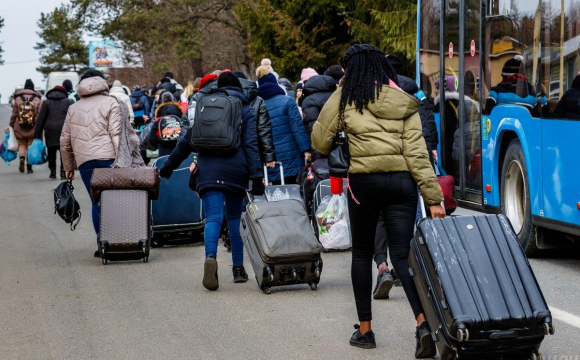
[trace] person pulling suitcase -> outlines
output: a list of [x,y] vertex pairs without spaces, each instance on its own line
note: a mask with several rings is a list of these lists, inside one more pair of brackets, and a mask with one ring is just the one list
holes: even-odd
[[[232,255],[234,284],[248,281],[248,276],[243,265],[243,245],[240,233],[240,222],[243,201],[249,180],[252,179],[252,194],[263,195],[264,190],[258,146],[255,114],[247,98],[243,93],[241,84],[237,77],[230,72],[223,72],[218,79],[218,87],[199,99],[196,108],[195,121],[189,129],[187,135],[180,139],[175,150],[171,154],[165,164],[160,170],[160,175],[165,178],[170,178],[174,170],[193,152],[198,153],[198,162],[190,167],[197,192],[201,198],[206,219],[204,236],[205,244],[205,253],[204,274],[202,284],[206,289],[214,291],[219,288],[217,254],[218,241],[225,212],[230,231]],[[229,131],[222,131],[225,127]]]

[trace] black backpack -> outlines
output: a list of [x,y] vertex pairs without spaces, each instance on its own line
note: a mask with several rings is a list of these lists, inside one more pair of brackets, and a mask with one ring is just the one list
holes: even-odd
[[[236,153],[241,144],[242,120],[242,103],[238,98],[230,96],[224,89],[214,89],[207,94],[201,97],[196,103],[194,120],[190,123],[190,136],[189,141],[191,146],[200,154],[217,155],[231,155]],[[227,96],[217,95],[218,91]]]
[[133,111],[139,111],[144,109],[144,105],[141,101],[140,102],[141,98],[130,97]]
[[65,181],[60,184],[54,190],[55,214],[58,214],[66,223],[70,224],[71,231],[74,231],[81,219],[81,214],[80,207],[73,194],[74,188],[71,181]]

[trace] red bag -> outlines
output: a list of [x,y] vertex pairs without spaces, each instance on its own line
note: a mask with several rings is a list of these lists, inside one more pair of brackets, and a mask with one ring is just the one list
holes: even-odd
[[438,182],[442,190],[444,197],[444,205],[447,215],[449,215],[455,211],[457,207],[457,202],[454,196],[454,189],[455,183],[453,175],[448,175],[438,162],[434,160],[435,172],[437,176]]

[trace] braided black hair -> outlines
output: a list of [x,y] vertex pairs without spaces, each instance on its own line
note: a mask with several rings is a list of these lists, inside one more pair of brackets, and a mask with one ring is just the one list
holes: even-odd
[[339,109],[339,121],[344,120],[344,112],[347,105],[355,104],[355,109],[361,113],[369,102],[374,103],[375,98],[379,95],[382,85],[388,84],[390,80],[399,85],[396,73],[389,61],[386,57],[384,53],[374,46],[364,44],[362,45],[357,44],[350,47],[343,56],[341,61],[346,73],[343,79]]

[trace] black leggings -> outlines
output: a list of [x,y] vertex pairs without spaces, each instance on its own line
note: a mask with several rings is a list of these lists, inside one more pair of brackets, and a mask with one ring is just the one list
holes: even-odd
[[359,204],[355,202],[349,194],[348,199],[348,204],[353,243],[352,254],[351,276],[359,321],[372,321],[371,299],[373,276],[373,258],[378,215],[382,213],[387,234],[389,250],[392,263],[401,281],[409,302],[416,317],[423,312],[418,293],[409,272],[408,258],[410,249],[410,241],[413,237],[414,225],[418,197],[415,182],[409,172],[392,172],[388,173],[360,174],[350,174],[350,188]]
[[[56,146],[47,147],[47,153],[48,165],[50,169],[55,169],[56,171],[57,164],[57,160],[56,155],[57,157],[57,152],[58,150],[60,156],[60,145],[56,145]],[[63,166],[62,159],[59,155],[61,167],[61,170],[63,170]]]

